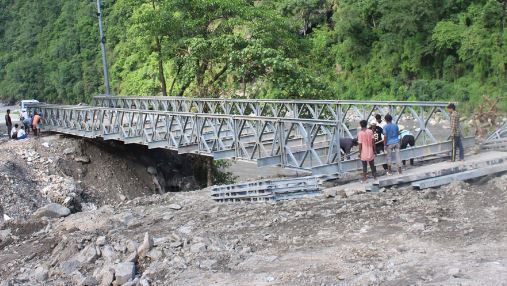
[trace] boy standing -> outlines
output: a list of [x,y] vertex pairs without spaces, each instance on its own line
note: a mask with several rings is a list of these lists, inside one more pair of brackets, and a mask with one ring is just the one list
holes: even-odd
[[374,164],[375,152],[375,144],[374,140],[373,131],[367,128],[367,120],[361,120],[360,125],[361,129],[358,134],[359,154],[360,160],[362,161],[363,173],[363,183],[368,179],[367,172],[367,165],[369,164],[372,172],[372,176],[376,179],[376,169]]
[[387,150],[388,175],[392,175],[392,154],[395,153],[396,160],[396,164],[398,168],[398,174],[402,174],[400,150],[399,128],[396,124],[392,123],[392,117],[389,113],[385,116],[385,120],[387,123],[384,129],[384,144]]
[[33,120],[32,125],[32,127],[34,131],[34,135],[38,137],[39,135],[40,137],[41,121],[41,116],[36,112],[34,112]]

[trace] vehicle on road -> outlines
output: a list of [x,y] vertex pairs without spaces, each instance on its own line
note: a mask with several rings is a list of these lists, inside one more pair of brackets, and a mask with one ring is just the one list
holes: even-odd
[[29,99],[31,100],[22,100],[20,103],[20,111],[19,113],[20,117],[26,118],[28,114],[27,113],[27,107],[32,104],[38,104],[39,102],[40,101],[33,99]]

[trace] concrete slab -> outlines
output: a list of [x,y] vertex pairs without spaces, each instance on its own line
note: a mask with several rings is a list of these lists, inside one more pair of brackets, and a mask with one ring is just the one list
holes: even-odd
[[507,152],[491,151],[467,157],[465,162],[442,162],[411,169],[401,175],[397,175],[390,177],[381,178],[378,182],[374,183],[374,185],[380,188],[409,183],[436,177],[449,175],[474,169],[482,168],[497,164],[507,162]]
[[502,172],[507,171],[507,163],[503,163],[487,167],[476,169],[458,173],[420,181],[412,182],[412,187],[419,189],[424,189],[429,188],[436,187],[448,184],[455,181],[463,181],[498,173]]

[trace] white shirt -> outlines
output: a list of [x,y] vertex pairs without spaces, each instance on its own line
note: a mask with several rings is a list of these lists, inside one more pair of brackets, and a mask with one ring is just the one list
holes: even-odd
[[12,139],[12,137],[16,131],[16,129],[14,126],[11,130],[10,136]]
[[18,138],[23,136],[26,135],[25,131],[22,129],[20,129],[17,134],[17,136]]
[[380,126],[383,130],[384,128],[387,124],[384,120],[383,120],[379,123],[377,123],[379,127]]

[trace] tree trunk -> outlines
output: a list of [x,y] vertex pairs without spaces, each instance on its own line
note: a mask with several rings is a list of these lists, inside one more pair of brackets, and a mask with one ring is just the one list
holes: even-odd
[[161,41],[159,37],[156,37],[156,41],[157,47],[156,47],[158,55],[158,62],[159,74],[159,78],[161,85],[162,94],[163,96],[167,96],[167,89],[165,75],[164,71],[162,55],[161,48]]
[[[167,96],[167,89],[163,64],[162,52],[161,41],[161,37],[156,36],[158,37],[155,37],[156,43],[156,48],[155,48],[158,55],[158,60],[159,78],[161,85],[162,96]],[[154,10],[156,10],[156,7],[155,0],[151,1],[153,9]]]
[[205,60],[201,63],[197,62],[196,82],[198,90],[199,95],[200,97],[204,97],[207,95],[205,95],[207,87],[204,83],[204,79],[206,71],[208,67],[208,62],[209,61]]
[[208,81],[205,88],[206,91],[210,89],[208,88],[213,84],[227,71],[228,67],[228,63],[226,63],[223,67],[218,73],[213,76],[213,78]]
[[177,69],[176,75],[175,76],[172,81],[169,93],[170,97],[171,96],[173,95],[173,91],[175,83],[179,75],[182,68],[182,65],[179,65]]
[[244,75],[242,81],[243,87],[243,96],[246,97],[246,82],[245,77]]
[[189,86],[191,82],[191,80],[187,80],[181,88],[180,93],[179,91],[178,96],[183,96],[184,93]]

